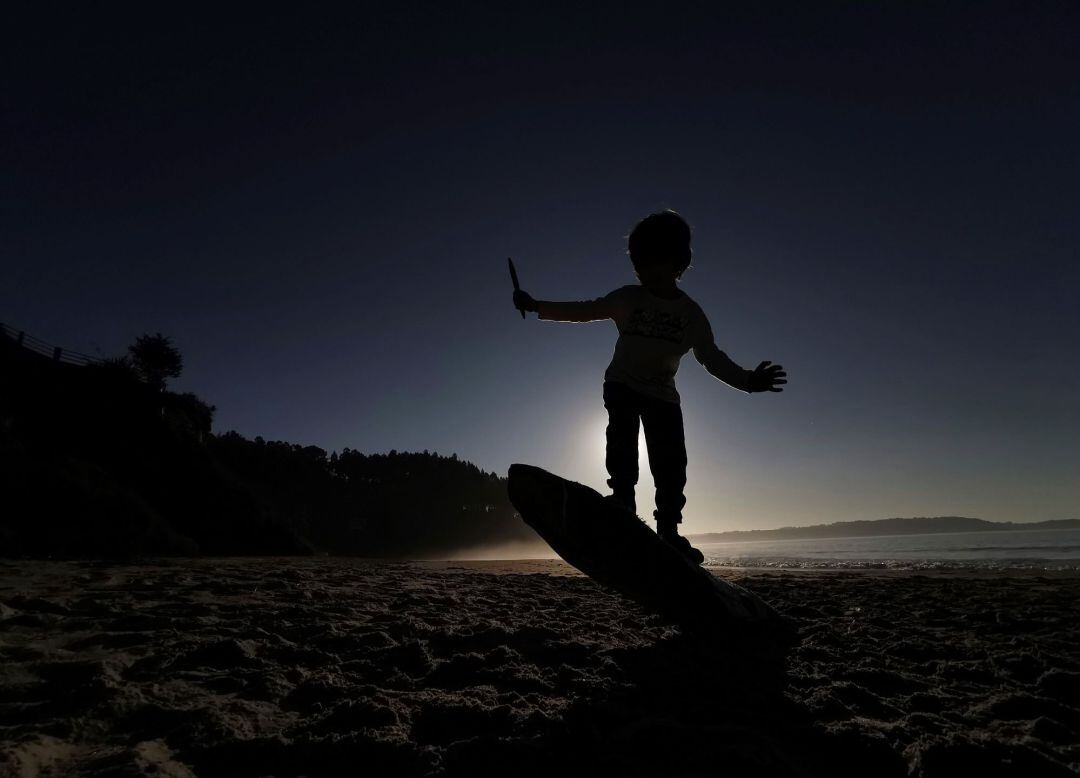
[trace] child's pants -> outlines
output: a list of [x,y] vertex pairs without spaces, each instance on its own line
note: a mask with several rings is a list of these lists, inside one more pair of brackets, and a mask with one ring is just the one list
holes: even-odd
[[654,517],[658,524],[681,524],[687,461],[681,406],[650,397],[618,382],[606,381],[604,385],[604,403],[608,412],[606,466],[610,477],[608,483],[617,499],[632,505],[635,487],[638,480],[638,448],[639,418],[644,427],[649,463],[656,489]]

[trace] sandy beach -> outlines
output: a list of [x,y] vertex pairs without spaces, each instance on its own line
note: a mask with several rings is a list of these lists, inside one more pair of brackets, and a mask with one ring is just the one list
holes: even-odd
[[1080,773],[1080,576],[1061,574],[713,571],[753,589],[797,623],[803,640],[784,658],[748,646],[735,634],[720,642],[687,635],[558,562],[386,563],[333,559],[260,558],[175,560],[133,565],[26,561],[0,563],[0,775],[547,775],[574,772],[592,775],[987,775],[1061,776]]

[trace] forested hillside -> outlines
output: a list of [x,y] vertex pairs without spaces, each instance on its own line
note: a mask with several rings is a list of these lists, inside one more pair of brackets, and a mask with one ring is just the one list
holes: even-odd
[[505,480],[456,458],[427,453],[365,454],[348,449],[331,454],[319,448],[211,432],[214,408],[196,396],[168,391],[165,380],[178,375],[183,363],[162,336],[145,336],[122,358],[83,365],[67,364],[24,349],[11,338],[0,334],[0,556],[121,557],[162,554],[266,554],[335,553],[380,556],[432,555],[469,546],[533,537],[506,500]]

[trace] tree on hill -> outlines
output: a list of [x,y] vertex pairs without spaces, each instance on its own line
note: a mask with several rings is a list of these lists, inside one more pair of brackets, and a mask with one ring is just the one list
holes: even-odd
[[147,384],[159,391],[164,391],[167,379],[180,377],[183,367],[182,354],[174,346],[171,339],[158,332],[153,335],[145,334],[139,337],[128,349],[132,364],[139,375]]

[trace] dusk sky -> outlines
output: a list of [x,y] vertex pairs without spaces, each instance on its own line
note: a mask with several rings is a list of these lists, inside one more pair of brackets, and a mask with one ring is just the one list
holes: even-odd
[[[595,4],[558,12],[555,4],[355,4],[340,13],[301,3],[289,14],[202,15],[188,6],[148,6],[134,16],[88,8],[7,19],[3,61],[0,322],[91,355],[118,355],[144,331],[170,334],[186,358],[178,387],[217,405],[215,428],[334,449],[438,451],[505,475],[510,462],[527,462],[603,488],[603,375],[617,335],[612,322],[575,325],[523,320],[513,308],[505,258],[513,256],[524,288],[539,299],[591,299],[634,280],[624,237],[640,217],[670,206],[693,225],[694,261],[681,286],[709,315],[718,345],[745,367],[766,359],[784,364],[791,380],[785,393],[747,396],[718,383],[688,354],[679,373],[689,456],[685,533],[901,516],[963,515],[1001,521],[1080,518],[1080,10],[1073,1],[1026,4],[752,3],[735,12],[716,4]],[[651,514],[651,485],[643,452],[639,510]]]

